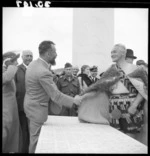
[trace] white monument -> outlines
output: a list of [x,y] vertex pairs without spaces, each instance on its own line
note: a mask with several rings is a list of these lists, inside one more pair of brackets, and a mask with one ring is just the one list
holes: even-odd
[[72,61],[73,65],[77,65],[80,67],[85,64],[90,66],[97,65],[98,67],[99,73],[100,73],[104,71],[112,64],[111,57],[111,50],[114,44],[114,9],[112,8],[74,8],[73,11],[73,45],[72,43],[73,49],[73,53],[72,55],[73,59]]

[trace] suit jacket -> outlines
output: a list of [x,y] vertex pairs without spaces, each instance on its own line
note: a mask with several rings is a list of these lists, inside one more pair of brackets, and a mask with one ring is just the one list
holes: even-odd
[[63,105],[71,108],[73,104],[74,98],[66,95],[62,93],[58,90],[56,85],[53,81],[53,76],[48,66],[43,60],[39,59],[36,60],[30,63],[26,71],[25,81],[26,91],[24,102],[24,109],[26,114],[29,119],[35,122],[42,123],[43,123],[47,120],[48,114],[48,104],[50,98],[54,103],[56,103],[61,106]]
[[16,90],[16,97],[18,106],[18,110],[20,111],[24,111],[23,105],[24,101],[25,91],[25,77],[26,67],[22,64],[18,66],[18,68],[17,72],[15,76]]

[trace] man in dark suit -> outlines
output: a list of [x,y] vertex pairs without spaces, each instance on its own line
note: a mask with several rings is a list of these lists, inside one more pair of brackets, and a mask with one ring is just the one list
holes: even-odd
[[97,66],[92,66],[94,67],[90,68],[90,71],[91,75],[89,76],[92,82],[93,83],[94,83],[98,80],[100,79],[97,78],[98,70]]
[[25,91],[25,76],[26,70],[28,66],[33,59],[33,53],[29,50],[24,50],[22,53],[22,57],[23,63],[18,66],[18,69],[15,76],[16,88],[16,96],[18,107],[18,109],[20,124],[21,127],[19,137],[20,137],[19,150],[20,153],[28,153],[29,143],[29,137],[28,122],[25,114],[23,105],[24,101]]
[[62,107],[63,105],[70,108],[75,104],[79,105],[81,102],[81,97],[77,96],[73,97],[75,98],[69,96],[62,93],[58,90],[56,85],[53,80],[53,75],[49,69],[49,66],[54,65],[56,64],[55,60],[57,56],[55,45],[52,41],[44,41],[40,43],[39,48],[39,58],[36,60],[30,63],[26,71],[26,75],[25,80],[26,91],[24,103],[24,107],[26,115],[29,120],[30,143],[29,148],[29,153],[34,153],[35,151],[39,136],[41,128],[45,121],[47,120],[48,116],[48,104],[50,98],[54,103],[56,103]]

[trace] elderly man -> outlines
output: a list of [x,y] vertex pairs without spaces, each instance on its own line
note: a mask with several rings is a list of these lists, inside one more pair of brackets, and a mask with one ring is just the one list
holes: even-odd
[[[148,94],[147,96],[148,82],[148,76],[145,70],[141,67],[137,67],[137,66],[127,62],[125,59],[126,57],[126,48],[124,45],[120,44],[116,44],[112,49],[111,54],[112,61],[116,63],[106,70],[100,79],[96,83],[92,85],[84,91],[86,93],[90,91],[96,91],[108,93],[110,103],[109,106],[109,111],[110,115],[109,117],[110,121],[110,125],[145,144],[147,144],[147,104]],[[98,106],[103,104],[104,103],[99,100],[98,102]],[[96,114],[96,111],[100,111],[96,107],[95,110],[94,114]]]
[[52,41],[44,41],[40,43],[39,48],[39,57],[36,61],[31,62],[27,69],[26,74],[25,84],[26,86],[26,91],[24,103],[24,107],[26,115],[29,120],[29,130],[30,136],[29,153],[34,153],[35,151],[39,136],[41,128],[45,121],[47,120],[48,116],[48,105],[49,99],[61,106],[65,105],[66,106],[71,108],[72,107],[74,103],[78,105],[81,103],[81,99],[78,95],[74,98],[66,95],[60,92],[57,88],[56,84],[54,83],[52,74],[49,68],[50,65],[54,65],[56,64],[55,60],[57,56],[55,45]]
[[74,66],[72,69],[73,76],[77,77],[79,70],[78,66]]
[[18,66],[18,70],[15,76],[16,88],[16,97],[18,106],[19,116],[20,123],[21,127],[20,135],[20,144],[19,152],[22,153],[28,153],[29,143],[29,137],[28,122],[26,116],[24,112],[24,107],[23,107],[25,92],[25,76],[26,70],[28,66],[33,59],[33,53],[29,50],[24,50],[22,53],[22,57],[23,63]]

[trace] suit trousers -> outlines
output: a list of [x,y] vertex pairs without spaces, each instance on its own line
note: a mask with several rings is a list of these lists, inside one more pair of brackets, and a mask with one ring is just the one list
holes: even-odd
[[43,125],[43,123],[39,123],[29,120],[29,132],[30,138],[29,149],[29,153],[35,153],[35,151],[38,140],[42,125]]
[[28,153],[29,147],[29,131],[28,124],[28,120],[25,113],[23,112],[25,111],[19,111],[19,117],[21,129],[20,133],[19,137],[20,135],[20,145],[19,143],[20,149],[19,147],[20,153]]

